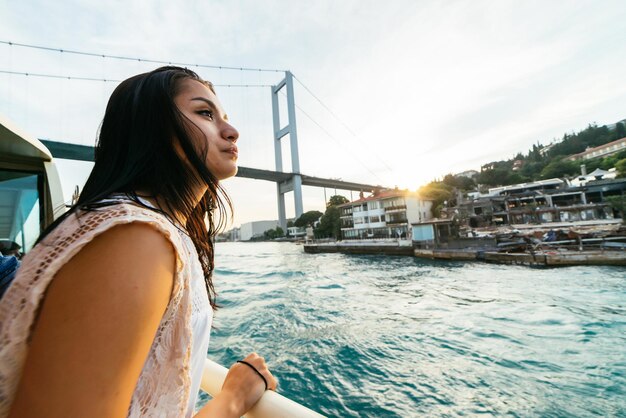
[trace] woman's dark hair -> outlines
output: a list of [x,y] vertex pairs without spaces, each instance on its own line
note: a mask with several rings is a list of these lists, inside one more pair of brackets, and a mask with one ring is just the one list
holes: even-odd
[[[150,72],[134,76],[122,82],[110,97],[100,129],[95,150],[95,165],[77,201],[68,211],[45,230],[39,238],[38,243],[68,216],[79,211],[91,211],[103,206],[99,201],[117,193],[125,194],[139,205],[145,206],[137,195],[137,191],[148,192],[152,197],[159,196],[159,205],[164,206],[156,210],[164,214],[183,214],[186,218],[184,229],[195,245],[204,274],[210,305],[216,310],[216,296],[212,281],[212,273],[214,265],[213,237],[225,223],[228,206],[232,215],[232,206],[230,200],[216,178],[205,165],[207,149],[200,149],[190,131],[195,125],[180,112],[174,101],[185,80],[194,80],[204,84],[213,91],[213,86],[188,69],[171,66],[165,66]],[[209,186],[199,203],[194,192],[199,185]],[[215,226],[213,214],[214,209],[218,209],[220,223]],[[176,143],[180,144],[184,157],[174,148]],[[176,226],[176,220],[168,216]]]

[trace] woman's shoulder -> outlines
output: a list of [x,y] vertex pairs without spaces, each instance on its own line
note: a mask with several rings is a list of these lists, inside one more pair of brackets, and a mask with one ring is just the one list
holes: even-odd
[[118,231],[115,236],[132,236],[136,239],[135,235],[150,236],[155,237],[157,233],[165,238],[173,248],[176,255],[178,272],[182,270],[185,263],[181,228],[175,225],[164,215],[149,207],[141,206],[127,199],[107,199],[96,203],[85,210],[78,210],[69,214],[66,218],[27,254],[24,260],[26,265],[30,265],[32,260],[36,260],[36,265],[50,266],[54,264],[60,265],[66,262],[92,241],[114,229]]
[[[155,333],[163,332],[162,325],[172,316],[173,308],[168,309],[176,288],[174,252],[164,237],[153,228],[141,223],[124,223],[109,229],[96,237],[78,252],[58,266],[39,269],[17,277],[17,286],[10,287],[8,296],[14,301],[22,299],[26,302],[7,304],[7,312],[14,312],[17,319],[6,325],[7,335],[14,336],[16,341],[10,349],[24,361],[24,352],[28,350],[28,356],[23,368],[10,371],[12,375],[22,373],[13,408],[34,410],[41,405],[38,401],[27,407],[24,400],[32,397],[33,393],[44,394],[46,388],[63,388],[59,391],[51,390],[42,398],[44,403],[64,398],[79,400],[78,405],[62,408],[75,412],[96,405],[98,411],[117,416],[128,407],[128,402],[133,390],[155,338]],[[89,376],[102,376],[97,385],[90,385]],[[67,363],[68,353],[72,353],[71,362]],[[90,358],[98,358],[97,362],[89,362]],[[119,397],[118,392],[126,390],[125,394]],[[42,282],[46,283],[45,289],[38,285]],[[23,341],[29,341],[27,349]]]
[[78,209],[69,214],[56,228],[41,241],[42,246],[58,246],[59,242],[73,242],[85,238],[94,237],[117,225],[133,223],[143,223],[148,224],[167,236],[176,245],[180,244],[179,232],[183,232],[181,228],[173,222],[165,215],[154,208],[124,198],[108,198],[92,204],[87,208]]
[[75,220],[80,224],[84,224],[88,226],[94,226],[100,223],[106,223],[107,221],[122,222],[144,221],[157,223],[169,228],[178,228],[170,218],[150,204],[141,200],[133,200],[129,198],[119,197],[111,197],[113,198],[104,199],[76,212]]

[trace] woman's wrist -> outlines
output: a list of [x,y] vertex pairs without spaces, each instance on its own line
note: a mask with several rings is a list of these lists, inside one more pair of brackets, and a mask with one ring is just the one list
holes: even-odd
[[217,416],[221,418],[232,417],[238,418],[242,416],[244,412],[242,407],[239,402],[236,401],[236,397],[232,396],[223,390],[209,402],[203,410],[206,408],[209,413],[207,416]]

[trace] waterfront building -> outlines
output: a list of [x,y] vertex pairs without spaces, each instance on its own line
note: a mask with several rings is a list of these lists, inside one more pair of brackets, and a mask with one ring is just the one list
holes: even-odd
[[476,177],[479,173],[478,171],[474,170],[467,170],[456,174],[457,177],[464,177],[472,179],[472,178]]
[[220,233],[214,238],[218,242],[233,242],[240,241],[240,228],[236,227],[230,230]]
[[277,228],[279,224],[277,220],[267,220],[263,221],[258,221],[248,222],[241,225],[239,233],[241,241],[248,241],[252,239],[263,237],[264,232],[268,230]]
[[298,238],[302,238],[306,236],[307,235],[306,228],[305,228],[293,226],[287,228],[287,234],[289,237]]
[[508,225],[537,224],[561,222],[595,222],[602,223],[619,222],[618,215],[607,201],[607,197],[616,196],[626,197],[626,179],[609,179],[587,181],[579,186],[569,186],[566,181],[559,179],[552,179],[529,183],[525,183],[490,189],[488,195],[465,201],[459,204],[458,209],[463,218],[467,218],[470,228],[494,225]]
[[617,153],[621,151],[626,150],[626,137],[592,148],[588,148],[583,152],[569,156],[565,159],[571,161],[583,160],[587,160],[595,158],[603,158]]
[[411,224],[412,232],[412,240],[416,248],[433,248],[440,245],[443,242],[447,242],[449,237],[455,235],[454,225],[452,219],[433,219]]
[[522,183],[510,185],[491,188],[488,191],[488,196],[505,196],[532,191],[546,193],[555,190],[567,188],[568,184],[566,180],[558,178],[551,178],[553,179],[540,180],[532,182]]
[[410,239],[411,233],[410,223],[425,221],[432,218],[432,201],[422,198],[415,192],[393,189],[395,190],[384,190],[367,197],[361,196],[358,200],[338,206],[340,211],[342,238],[346,240],[365,239]]
[[544,146],[541,146],[541,148],[539,148],[539,152],[542,157],[543,157],[547,156],[549,151],[556,145],[556,142],[554,142]]
[[228,235],[229,241],[240,241],[240,228],[236,227],[228,231]]
[[581,175],[570,180],[570,185],[577,187],[586,185],[587,183],[599,180],[615,179],[617,176],[617,171],[615,168],[611,168],[609,171],[598,168],[592,172],[588,174],[583,172]]

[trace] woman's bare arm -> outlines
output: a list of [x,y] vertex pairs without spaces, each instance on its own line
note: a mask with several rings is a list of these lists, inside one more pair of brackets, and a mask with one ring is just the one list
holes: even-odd
[[[32,337],[30,348],[9,418],[64,418],[68,417],[111,418],[126,417],[134,389],[171,294],[175,269],[175,255],[173,247],[162,234],[145,224],[134,223],[115,227],[97,237],[60,269],[47,292]],[[232,367],[221,392],[199,412],[198,417],[240,417],[264,394],[265,386],[261,379],[248,367],[238,364]],[[276,382],[262,358],[254,353],[245,358],[265,376],[269,389],[276,389]]]
[[139,376],[171,294],[175,269],[175,255],[173,247],[163,235],[148,225],[135,223],[115,227],[97,237],[61,268],[47,291],[33,334],[24,370],[9,417],[23,418],[38,417],[60,418],[71,417],[126,417],[131,398]]

